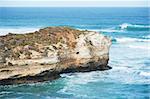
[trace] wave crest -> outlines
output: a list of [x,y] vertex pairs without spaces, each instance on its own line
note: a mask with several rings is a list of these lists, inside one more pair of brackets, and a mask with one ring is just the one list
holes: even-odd
[[150,26],[148,25],[135,25],[137,24],[133,25],[135,24],[124,23],[120,25],[119,24],[119,28],[123,30],[126,29],[135,29],[133,28],[138,29],[150,29]]
[[[150,25],[137,25],[126,23],[124,23],[120,25],[115,27],[110,28],[98,29],[96,30],[92,29],[92,30],[100,32],[114,33],[120,33],[121,32],[122,33],[126,31],[149,31],[150,29]],[[88,30],[90,30],[89,28]]]

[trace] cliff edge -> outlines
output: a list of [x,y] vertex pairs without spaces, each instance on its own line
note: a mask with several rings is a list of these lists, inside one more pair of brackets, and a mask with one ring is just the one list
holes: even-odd
[[52,79],[58,78],[60,73],[79,72],[84,72],[98,70],[105,70],[109,69],[109,66],[107,66],[109,58],[109,49],[111,44],[111,40],[107,37],[99,33],[91,31],[82,31],[74,29],[67,27],[48,27],[39,30],[32,33],[22,34],[15,34],[9,33],[8,35],[0,37],[0,85],[17,84],[24,83],[37,82],[49,80],[54,80]]

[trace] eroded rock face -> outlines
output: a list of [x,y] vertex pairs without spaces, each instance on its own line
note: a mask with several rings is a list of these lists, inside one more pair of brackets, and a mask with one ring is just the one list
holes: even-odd
[[105,36],[99,33],[91,31],[81,31],[74,29],[66,27],[46,27],[48,28],[40,29],[40,30],[33,33],[21,34],[9,34],[5,36],[0,37],[0,48],[1,46],[0,53],[0,84],[7,84],[24,83],[42,81],[53,79],[58,77],[60,73],[75,72],[83,72],[97,70],[103,70],[108,69],[108,66],[107,66],[109,58],[109,49],[111,44],[111,40]]

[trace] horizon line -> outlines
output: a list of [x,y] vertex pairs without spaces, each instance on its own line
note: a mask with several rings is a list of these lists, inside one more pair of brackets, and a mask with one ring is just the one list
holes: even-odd
[[50,7],[48,8],[57,7],[61,7],[74,8],[80,8],[78,7],[84,8],[88,7],[95,8],[99,7],[100,8],[106,7],[111,8],[111,7],[116,8],[121,8],[119,7],[126,8],[134,8],[138,7],[143,8],[150,8],[150,6],[0,6],[1,7],[27,7],[25,8],[30,7],[37,7],[41,8],[39,7],[43,8],[47,8]]

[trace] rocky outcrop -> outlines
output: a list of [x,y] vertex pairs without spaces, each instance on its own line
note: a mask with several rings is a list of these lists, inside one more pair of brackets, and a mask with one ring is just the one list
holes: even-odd
[[3,85],[9,84],[26,83],[42,81],[50,80],[54,79],[58,77],[60,73],[76,72],[84,72],[98,70],[105,70],[110,68],[111,67],[107,66],[109,58],[109,49],[111,44],[111,40],[107,37],[99,33],[91,31],[82,31],[74,29],[67,27],[46,27],[48,28],[41,29],[32,33],[22,34],[13,34],[9,33],[8,35],[0,37],[0,84]]

